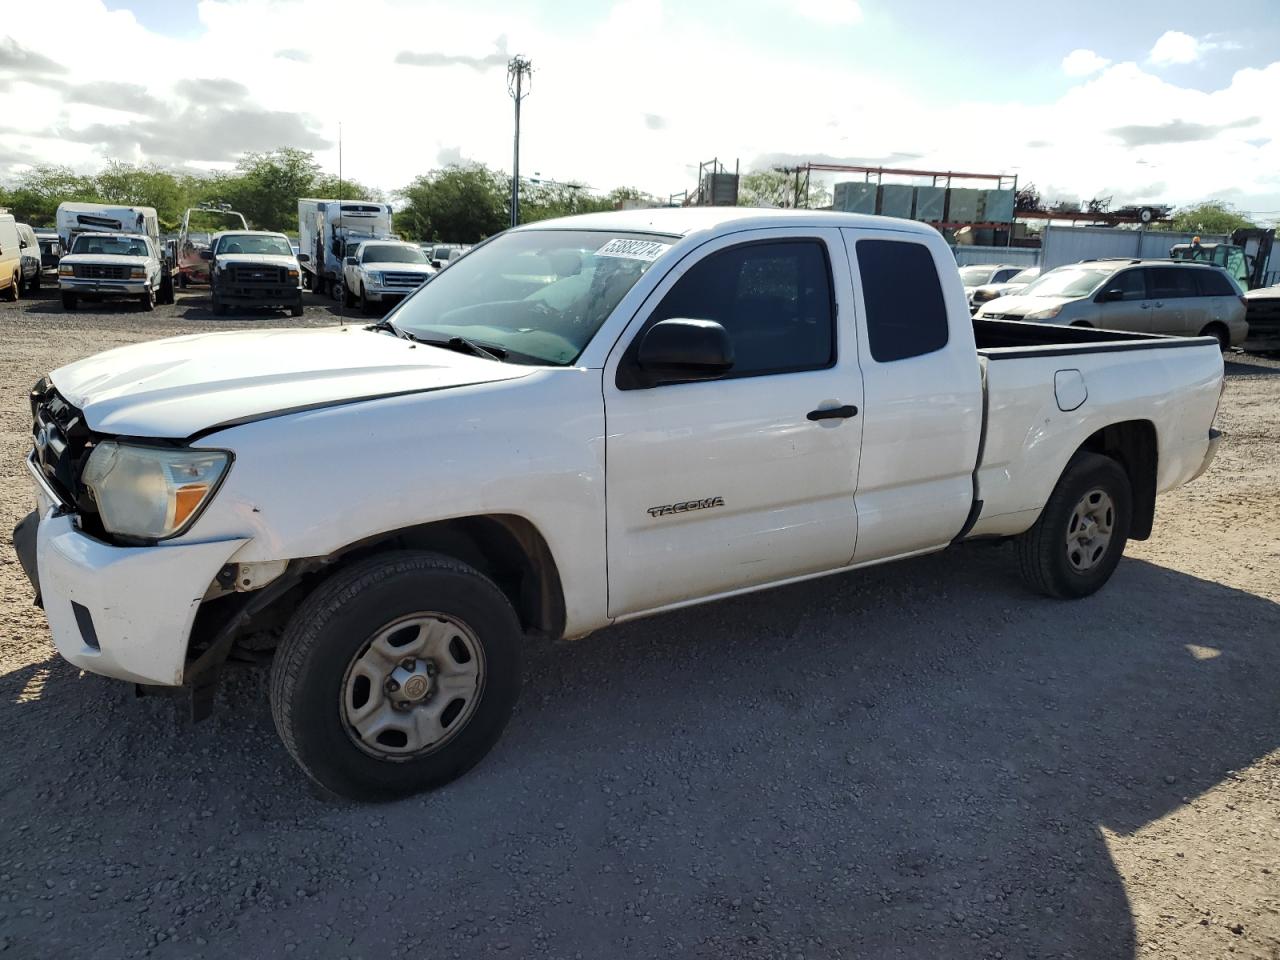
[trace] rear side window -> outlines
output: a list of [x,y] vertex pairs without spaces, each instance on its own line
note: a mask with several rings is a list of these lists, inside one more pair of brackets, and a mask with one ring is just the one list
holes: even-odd
[[1167,268],[1154,268],[1148,271],[1148,282],[1151,287],[1151,297],[1161,299],[1177,299],[1197,296],[1196,282],[1191,268],[1165,267]]
[[731,377],[800,371],[828,367],[835,361],[832,284],[824,245],[815,239],[747,244],[715,252],[693,266],[664,297],[649,323],[676,317],[713,320],[723,325],[734,344],[735,360]]
[[1219,296],[1230,297],[1239,295],[1232,285],[1227,276],[1216,270],[1206,269],[1197,272],[1195,276],[1201,296]]
[[878,362],[890,362],[930,353],[943,348],[948,342],[949,331],[947,314],[937,270],[929,248],[919,243],[893,240],[863,239],[856,242],[856,254],[863,292],[870,354]]
[[1129,270],[1120,273],[1103,286],[1106,293],[1118,288],[1122,293],[1121,300],[1128,301],[1143,300],[1147,298],[1146,285],[1143,270]]

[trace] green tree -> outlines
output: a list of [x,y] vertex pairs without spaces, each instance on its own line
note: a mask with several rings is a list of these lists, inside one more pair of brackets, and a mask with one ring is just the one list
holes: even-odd
[[510,179],[503,174],[479,164],[449,165],[422,175],[398,192],[403,201],[395,219],[397,231],[414,240],[475,243],[502,230],[509,225],[508,194]]
[[159,219],[168,226],[175,226],[180,223],[183,212],[193,201],[192,178],[185,179],[154,165],[139,166],[111,160],[106,167],[92,179],[99,202],[135,206],[147,206],[155,208]]
[[66,200],[94,202],[100,200],[93,178],[77,174],[69,167],[45,164],[36,166],[20,175],[14,187],[0,192],[0,205],[7,207],[17,220],[39,226],[54,226],[57,205]]
[[223,177],[218,185],[223,200],[245,215],[254,227],[270,230],[297,230],[297,202],[299,198],[312,195],[321,171],[311,152],[285,147],[264,153],[246,153],[237,164],[235,175]]
[[743,206],[823,208],[831,205],[831,193],[825,184],[819,181],[810,181],[807,188],[803,175],[797,180],[796,175],[774,170],[752,171],[741,176],[739,182],[739,205]]
[[1209,201],[1178,210],[1173,217],[1171,226],[1174,231],[1213,234],[1229,234],[1238,229],[1257,226],[1256,224],[1227,203],[1219,201]]
[[614,209],[616,203],[608,196],[602,197],[589,194],[585,188],[563,183],[533,183],[522,180],[520,206],[520,223],[530,223],[553,218]]

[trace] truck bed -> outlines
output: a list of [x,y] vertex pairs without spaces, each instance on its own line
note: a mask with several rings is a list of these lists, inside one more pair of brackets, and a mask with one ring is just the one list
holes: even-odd
[[974,317],[973,322],[976,344],[979,353],[991,359],[1006,357],[1049,356],[1145,349],[1202,346],[1209,343],[1218,344],[1214,337],[1178,337],[1008,320],[991,320]]

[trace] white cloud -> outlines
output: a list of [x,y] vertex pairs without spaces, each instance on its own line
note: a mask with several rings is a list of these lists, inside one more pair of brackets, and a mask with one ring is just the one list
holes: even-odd
[[1205,48],[1197,38],[1183,32],[1171,30],[1161,35],[1154,45],[1149,55],[1150,63],[1162,66],[1187,64],[1197,61],[1202,55]]
[[1111,61],[1092,50],[1082,48],[1074,50],[1065,57],[1062,62],[1062,69],[1068,76],[1075,77],[1089,76],[1100,71],[1109,65]]
[[[603,189],[630,184],[663,196],[693,186],[697,162],[713,156],[748,167],[765,155],[880,159],[899,166],[1004,172],[1083,197],[1187,203],[1236,186],[1241,209],[1280,209],[1280,63],[1240,71],[1220,90],[1205,92],[1167,82],[1145,64],[1087,62],[1075,51],[1062,64],[1078,81],[1056,102],[1019,101],[1016,85],[1001,99],[957,104],[950,91],[916,93],[892,71],[872,71],[855,61],[823,62],[805,50],[752,47],[729,31],[662,0],[624,0],[570,29],[549,23],[523,4],[500,14],[481,4],[434,6],[414,0],[363,0],[358,57],[336,23],[350,18],[347,0],[201,0],[201,30],[182,38],[160,37],[142,28],[130,14],[105,10],[102,0],[43,0],[5,29],[23,49],[65,65],[66,72],[38,75],[0,72],[6,112],[0,124],[0,179],[37,160],[94,169],[109,158],[211,169],[229,166],[229,146],[261,148],[264,136],[307,136],[322,166],[337,171],[336,124],[343,122],[343,168],[348,177],[391,191],[459,155],[509,170],[512,114],[503,67],[493,59],[503,50],[527,54],[534,63],[533,91],[522,107],[522,170]],[[725,84],[747,62],[756,77],[787,77],[787,83]],[[250,90],[237,101],[232,87],[181,85],[180,80],[234,80]],[[126,50],[145,70],[125,70],[103,50]],[[975,137],[975,123],[996,116],[999,130]],[[654,69],[653,50],[678,69]],[[689,91],[717,90],[712,100]],[[224,104],[240,112],[210,114]]]
[[851,25],[861,22],[863,14],[861,7],[857,0],[791,0],[787,7],[804,18],[826,25]]

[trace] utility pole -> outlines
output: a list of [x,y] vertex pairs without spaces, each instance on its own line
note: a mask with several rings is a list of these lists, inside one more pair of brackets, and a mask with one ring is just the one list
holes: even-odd
[[[519,214],[519,163],[521,102],[531,90],[531,76],[532,70],[531,61],[517,54],[508,61],[508,91],[514,102],[514,142],[511,196],[511,227],[517,227]],[[527,79],[528,89],[524,86]]]

